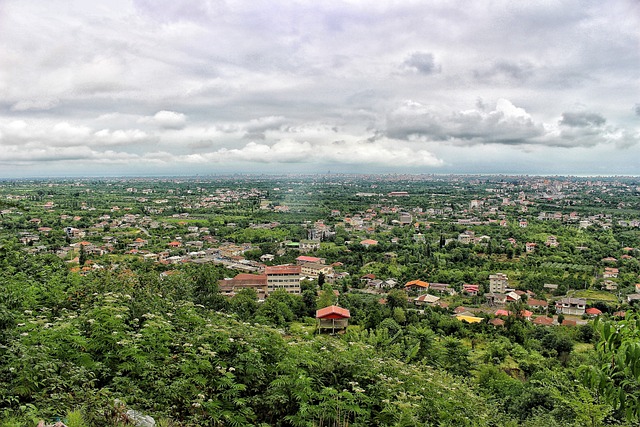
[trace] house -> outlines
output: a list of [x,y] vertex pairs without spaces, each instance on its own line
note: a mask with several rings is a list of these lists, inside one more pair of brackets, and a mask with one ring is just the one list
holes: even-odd
[[275,259],[275,255],[271,254],[264,254],[260,256],[260,260],[264,262],[267,262],[272,261]]
[[586,299],[578,298],[572,298],[566,297],[559,300],[555,303],[556,310],[558,313],[565,314],[576,315],[580,316],[585,313],[586,303]]
[[462,287],[463,293],[474,296],[478,294],[479,290],[479,285],[475,284],[463,284]]
[[463,244],[468,244],[472,243],[475,235],[476,234],[472,231],[467,230],[459,235],[458,237],[458,241]]
[[553,325],[554,321],[554,319],[546,316],[537,316],[532,322],[536,325],[549,326]]
[[632,294],[628,294],[627,297],[628,302],[631,303],[636,301],[640,301],[640,293],[636,293]]
[[318,240],[301,240],[299,246],[299,250],[302,252],[309,252],[320,249],[320,241]]
[[430,285],[429,283],[419,280],[412,280],[414,281],[407,282],[405,285],[405,290],[409,292],[413,292],[424,293],[429,289]]
[[568,319],[564,319],[561,324],[563,326],[577,326],[577,322],[576,320]]
[[535,252],[535,251],[537,244],[532,242],[527,242],[525,245],[525,249],[526,253],[531,253]]
[[505,321],[502,319],[498,318],[494,318],[490,320],[489,321],[488,323],[492,325],[497,327],[499,326],[503,326],[505,325]]
[[617,268],[605,267],[604,269],[603,278],[617,278],[619,273],[619,269]]
[[500,309],[495,312],[495,316],[510,316],[511,314],[511,312],[507,310],[501,309]]
[[585,310],[585,314],[589,316],[590,317],[596,317],[602,314],[602,311],[594,307],[592,307]]
[[365,239],[360,242],[361,245],[365,247],[376,246],[378,243],[378,241],[371,239]]
[[450,284],[436,283],[429,283],[429,288],[433,291],[441,293],[446,293],[450,295],[455,295],[456,291],[452,288]]
[[547,310],[548,308],[548,302],[544,300],[540,300],[532,298],[527,299],[527,305],[531,308],[537,310]]
[[486,299],[487,299],[487,304],[492,305],[497,305],[506,304],[507,300],[507,296],[506,294],[496,293],[490,293],[492,292],[484,294]]
[[613,291],[617,290],[618,286],[619,285],[615,282],[611,280],[605,280],[603,283],[603,285],[606,290]]
[[441,298],[433,295],[425,294],[423,294],[413,299],[414,304],[417,306],[432,305],[436,305],[436,304],[440,299]]
[[281,265],[277,266],[265,266],[265,273],[267,277],[268,292],[270,293],[278,289],[284,289],[287,293],[297,294],[301,294],[300,284],[301,266],[287,265]]
[[545,245],[549,247],[554,247],[554,248],[558,246],[558,242],[556,236],[550,235],[549,235],[546,240]]
[[330,330],[333,334],[337,330],[346,330],[348,325],[348,319],[350,318],[350,314],[349,310],[333,305],[328,307],[323,308],[316,311],[316,319],[318,319],[318,331],[322,333],[322,330]]
[[508,278],[506,274],[502,273],[497,273],[489,276],[490,284],[489,289],[490,293],[506,293],[508,286]]
[[508,292],[506,295],[506,301],[509,302],[515,302],[520,300],[521,298],[521,297],[517,292],[511,291],[513,292]]

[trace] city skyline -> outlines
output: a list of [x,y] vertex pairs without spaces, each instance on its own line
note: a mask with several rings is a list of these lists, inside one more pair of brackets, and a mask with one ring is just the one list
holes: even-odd
[[374,173],[584,175],[638,175],[640,130],[640,6],[633,1],[595,2],[458,2],[298,2],[294,3],[201,1],[25,2],[0,0],[0,177],[184,175],[228,173]]

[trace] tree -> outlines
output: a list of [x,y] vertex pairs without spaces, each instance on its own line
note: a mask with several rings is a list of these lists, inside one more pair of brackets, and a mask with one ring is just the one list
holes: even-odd
[[337,298],[331,285],[327,283],[325,283],[318,297],[316,305],[317,309],[324,308],[336,304]]
[[403,308],[407,308],[408,299],[407,295],[404,291],[400,290],[393,290],[388,293],[387,298],[387,303],[390,308],[393,309],[397,307]]
[[640,419],[640,314],[627,312],[627,319],[616,322],[595,320],[594,327],[600,336],[600,340],[596,343],[597,362],[590,366],[581,366],[580,370],[583,376],[584,382],[602,396],[604,402],[612,405],[618,417],[632,423],[637,423]]

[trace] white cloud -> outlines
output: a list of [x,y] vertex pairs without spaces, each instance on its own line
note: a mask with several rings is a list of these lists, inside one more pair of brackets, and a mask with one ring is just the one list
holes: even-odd
[[163,110],[156,113],[153,117],[154,122],[160,126],[167,129],[180,129],[184,127],[186,122],[186,117],[184,114],[170,111]]

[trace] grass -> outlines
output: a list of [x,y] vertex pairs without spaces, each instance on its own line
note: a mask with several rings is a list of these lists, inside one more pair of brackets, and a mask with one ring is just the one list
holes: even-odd
[[590,300],[609,302],[617,303],[617,297],[609,292],[605,291],[587,290],[577,290],[573,293],[572,297],[583,298]]

